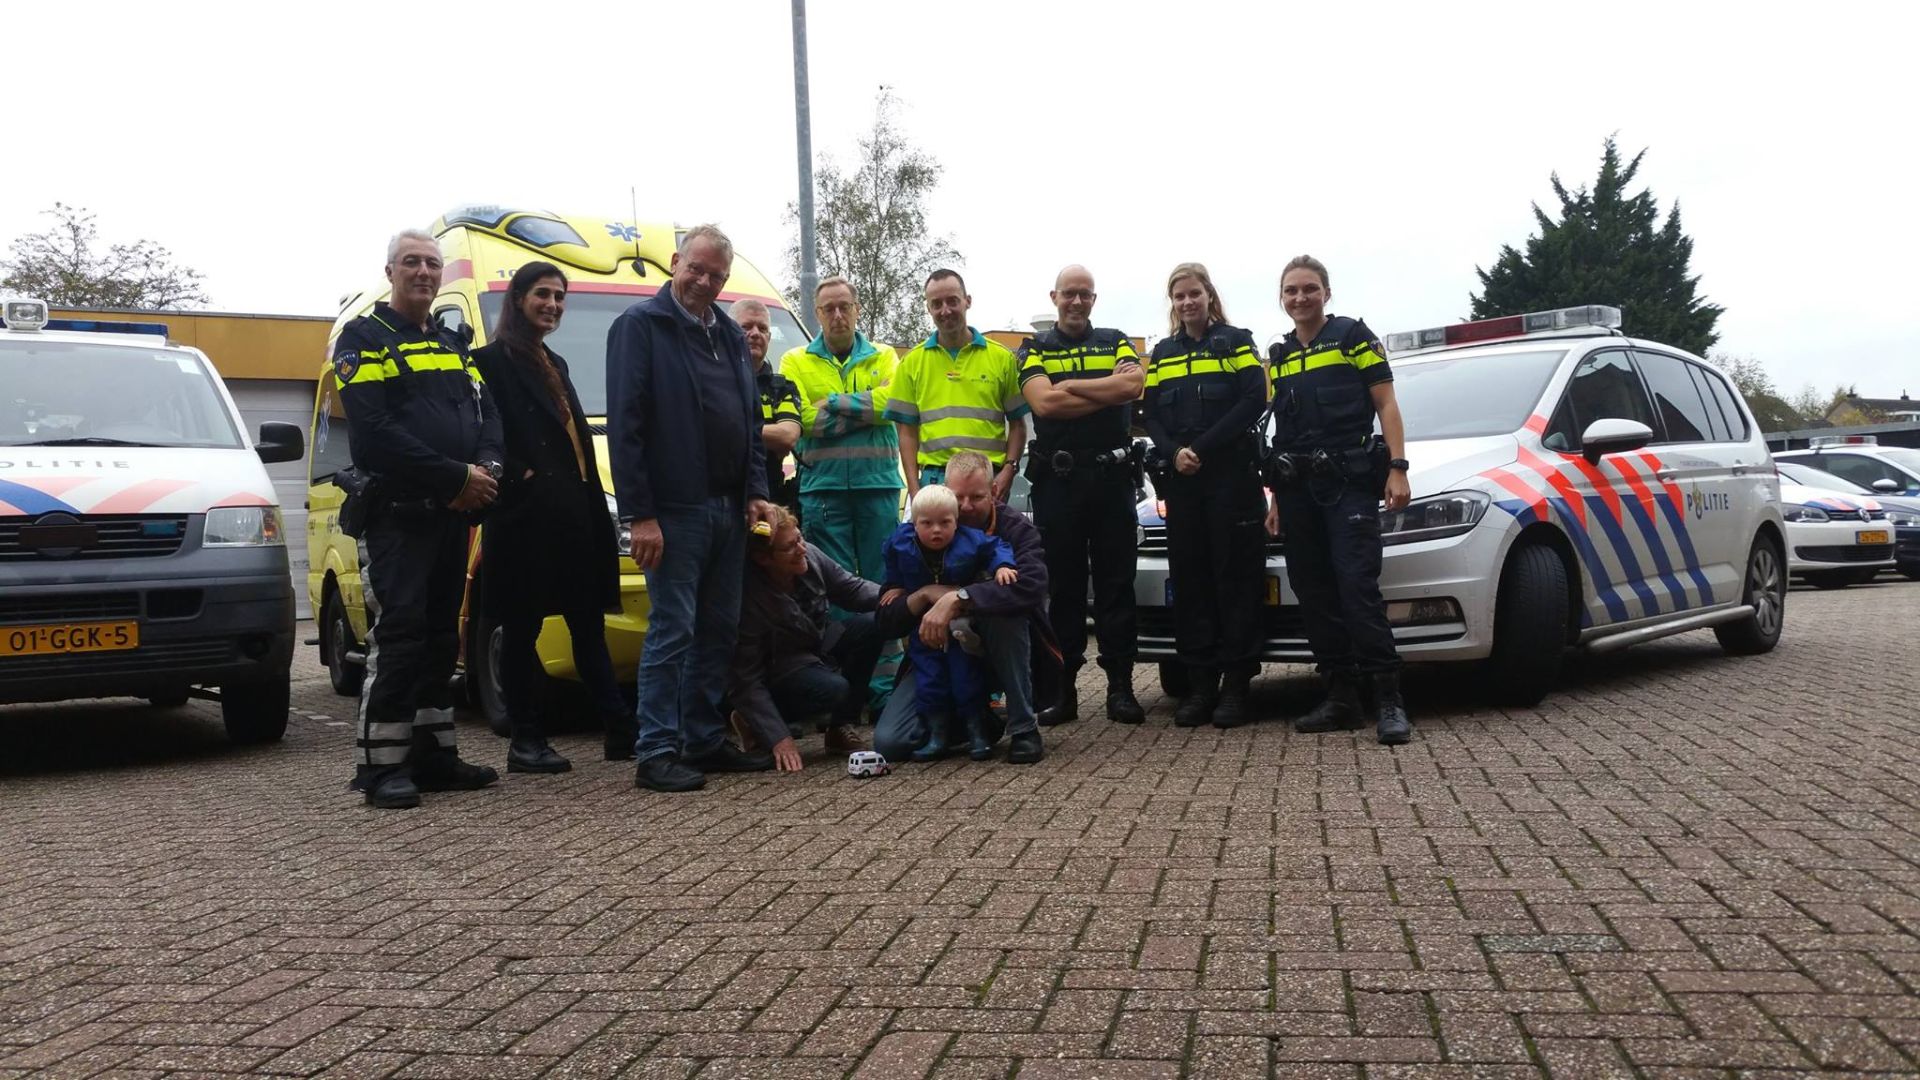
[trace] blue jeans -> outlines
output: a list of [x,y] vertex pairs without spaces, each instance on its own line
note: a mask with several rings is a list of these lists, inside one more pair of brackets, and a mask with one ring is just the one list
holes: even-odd
[[822,659],[774,680],[768,688],[784,722],[792,729],[801,729],[823,721],[828,727],[856,724],[866,700],[866,687],[882,644],[872,614],[855,614],[842,623],[837,641],[826,651],[838,670]]
[[[1038,731],[1033,702],[1029,625],[1024,615],[971,620],[983,640],[991,683],[1004,693],[1008,717],[1007,736]],[[894,690],[876,724],[873,747],[891,762],[903,761],[927,741],[928,733],[916,706],[916,689],[912,666],[903,666]]]
[[719,708],[737,638],[745,556],[745,526],[741,501],[735,496],[711,496],[701,507],[661,509],[657,517],[664,540],[660,563],[645,575],[651,610],[638,676],[637,762],[664,755],[699,757],[718,748],[726,731]]

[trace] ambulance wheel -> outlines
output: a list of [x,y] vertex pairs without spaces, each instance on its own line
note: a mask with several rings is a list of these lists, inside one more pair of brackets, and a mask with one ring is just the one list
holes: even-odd
[[225,686],[221,688],[220,700],[223,721],[229,738],[234,743],[243,745],[277,741],[283,737],[287,726],[290,703],[290,672],[284,670],[264,682]]
[[1566,642],[1569,600],[1567,570],[1558,553],[1543,543],[1523,543],[1509,555],[1501,577],[1496,604],[1493,648],[1486,663],[1488,694],[1494,704],[1519,707],[1536,706],[1556,683]]
[[503,689],[499,680],[500,662],[504,641],[504,628],[490,619],[483,618],[479,623],[469,666],[468,684],[472,689],[472,700],[492,732],[503,739],[511,736],[511,727]]
[[1163,661],[1158,664],[1159,680],[1164,693],[1172,697],[1183,698],[1191,692],[1191,684],[1190,673],[1184,664],[1178,661]]
[[1739,621],[1715,627],[1715,635],[1723,650],[1730,655],[1755,655],[1772,651],[1783,629],[1787,579],[1777,542],[1763,535],[1756,537],[1749,556],[1743,587],[1742,602],[1754,609],[1753,614]]
[[324,645],[324,659],[332,689],[339,696],[358,697],[365,677],[365,665],[351,662],[347,655],[354,651],[357,643],[338,591],[329,590],[322,612],[321,634]]

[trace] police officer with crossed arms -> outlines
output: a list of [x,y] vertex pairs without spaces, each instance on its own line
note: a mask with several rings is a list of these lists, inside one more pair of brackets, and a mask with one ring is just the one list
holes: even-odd
[[[1267,460],[1267,480],[1275,495],[1268,531],[1283,531],[1289,580],[1299,600],[1308,640],[1327,690],[1325,699],[1294,723],[1297,731],[1313,733],[1373,726],[1380,744],[1409,742],[1412,730],[1400,696],[1398,655],[1378,582],[1382,561],[1379,504],[1391,511],[1404,507],[1410,499],[1403,425],[1384,348],[1362,320],[1326,314],[1330,291],[1326,266],[1304,254],[1288,262],[1281,277],[1280,299],[1295,329],[1269,350],[1273,421],[1272,451]],[[1372,432],[1377,415],[1382,434]]]

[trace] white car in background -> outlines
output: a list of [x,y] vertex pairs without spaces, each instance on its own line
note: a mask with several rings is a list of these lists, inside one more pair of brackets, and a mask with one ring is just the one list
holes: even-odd
[[1872,497],[1796,483],[1783,470],[1781,486],[1782,515],[1787,527],[1789,574],[1819,588],[1832,589],[1871,582],[1882,570],[1895,569],[1895,528],[1883,506]]
[[[1711,627],[1729,654],[1770,651],[1782,631],[1787,578],[1786,543],[1777,479],[1757,424],[1725,377],[1705,361],[1659,343],[1623,337],[1617,308],[1587,306],[1392,335],[1386,338],[1407,433],[1413,503],[1381,516],[1385,552],[1381,584],[1399,650],[1407,660],[1482,662],[1490,697],[1503,704],[1532,705],[1554,685],[1567,647],[1606,651],[1680,632]],[[1162,509],[1150,494],[1139,508],[1144,535],[1136,584],[1140,656],[1160,663],[1162,685],[1176,695],[1187,688],[1175,651]],[[1312,659],[1278,544],[1268,545],[1264,660],[1304,663]]]

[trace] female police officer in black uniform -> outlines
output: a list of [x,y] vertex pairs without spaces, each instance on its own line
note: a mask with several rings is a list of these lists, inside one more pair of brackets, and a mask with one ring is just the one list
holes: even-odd
[[1171,335],[1155,345],[1144,384],[1145,422],[1162,464],[1155,483],[1167,506],[1167,530],[1176,648],[1191,674],[1192,690],[1175,714],[1178,726],[1234,727],[1247,722],[1246,690],[1259,665],[1264,562],[1262,524],[1264,505],[1257,469],[1259,446],[1252,428],[1265,405],[1265,377],[1250,331],[1227,325],[1218,295],[1204,265],[1183,262],[1170,273]]
[[[1358,319],[1326,315],[1325,305],[1330,295],[1326,267],[1304,254],[1288,262],[1281,279],[1280,300],[1296,329],[1270,350],[1274,430],[1268,477],[1275,494],[1275,514],[1269,516],[1269,529],[1283,528],[1288,577],[1299,599],[1308,640],[1327,686],[1327,697],[1294,725],[1302,733],[1358,728],[1371,719],[1381,744],[1407,743],[1411,731],[1398,688],[1399,659],[1378,584],[1382,555],[1378,506],[1383,490],[1387,510],[1403,508],[1409,500],[1404,433],[1385,352],[1374,334]],[[1361,710],[1361,682],[1371,687],[1371,716]],[[1377,414],[1382,435],[1372,433]]]

